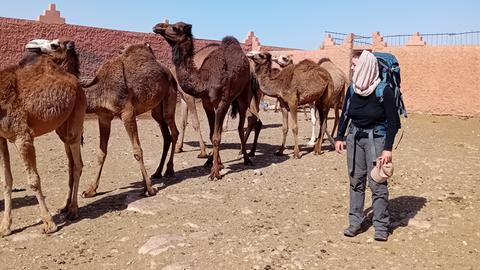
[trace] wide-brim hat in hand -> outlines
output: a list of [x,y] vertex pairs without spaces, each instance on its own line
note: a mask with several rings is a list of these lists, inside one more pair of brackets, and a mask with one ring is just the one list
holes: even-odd
[[382,165],[379,161],[377,164],[372,170],[370,174],[373,180],[378,183],[382,183],[386,182],[388,178],[390,178],[393,174],[394,169],[393,165],[394,164],[390,162]]

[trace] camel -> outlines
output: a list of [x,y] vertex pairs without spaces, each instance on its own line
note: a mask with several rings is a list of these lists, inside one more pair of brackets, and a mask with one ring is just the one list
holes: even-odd
[[[138,161],[142,175],[145,193],[149,195],[155,195],[156,191],[152,186],[152,179],[160,179],[166,157],[170,144],[172,149],[165,174],[171,177],[174,173],[173,166],[174,148],[179,135],[175,123],[175,114],[177,91],[177,83],[171,72],[157,61],[149,44],[145,43],[128,46],[122,50],[119,56],[107,61],[98,69],[94,78],[88,81],[81,81],[87,100],[86,113],[96,113],[99,119],[100,139],[99,151],[97,156],[98,168],[95,180],[91,182],[88,189],[82,193],[82,197],[94,197],[96,193],[104,163],[107,155],[108,141],[110,136],[111,122],[115,117],[119,117],[123,122],[132,145],[134,158]],[[143,160],[143,153],[138,136],[136,116],[151,110],[152,118],[159,124],[164,140],[162,156],[160,163],[156,171],[150,178],[147,174]]]
[[[56,40],[47,47],[41,47],[33,43],[27,46],[29,52],[19,64],[0,71],[0,155],[2,159],[5,177],[3,183],[5,208],[3,217],[0,227],[0,236],[5,236],[11,234],[12,189],[13,179],[11,171],[7,140],[15,144],[28,176],[28,185],[33,191],[39,203],[40,215],[43,222],[43,233],[52,233],[58,230],[46,205],[36,164],[36,155],[34,145],[34,138],[55,130],[58,135],[63,142],[68,159],[69,173],[68,189],[65,206],[60,211],[66,213],[66,218],[73,219],[78,218],[78,204],[77,197],[79,182],[83,166],[80,149],[86,105],[86,98],[76,76],[62,69],[70,70],[74,74],[79,74],[79,63],[73,41],[64,41]],[[41,50],[48,50],[51,56],[42,55]]]
[[[207,158],[206,147],[201,133],[199,121],[195,103],[195,98],[187,94],[180,87],[178,88],[181,100],[181,110],[182,114],[180,129],[179,139],[176,146],[175,152],[178,153],[183,152],[183,146],[185,131],[187,123],[188,114],[191,114],[192,125],[199,138],[200,154],[196,157],[201,158]],[[217,44],[212,44],[204,47],[195,53],[194,62],[196,66],[201,66],[206,57],[213,51],[218,48]]]
[[[168,150],[171,144],[171,152],[165,175],[171,177],[174,173],[173,162],[174,150],[178,136],[178,130],[175,124],[175,115],[177,92],[177,83],[170,70],[157,61],[149,43],[131,45],[125,48],[119,56],[105,62],[97,71],[94,79],[83,84],[84,89],[87,99],[87,113],[94,113],[98,115],[100,134],[100,145],[98,155],[98,168],[95,180],[91,182],[87,190],[83,192],[82,197],[95,197],[103,167],[107,154],[108,141],[110,136],[111,122],[115,117],[119,117],[123,123],[132,145],[134,157],[140,167],[145,193],[151,196],[156,194],[156,190],[152,186],[152,179],[160,179]],[[155,173],[150,178],[145,168],[143,157],[143,152],[138,135],[136,116],[151,110],[152,117],[159,125],[164,139],[162,157]]]
[[[345,90],[348,86],[348,81],[346,76],[342,70],[337,66],[328,58],[323,58],[319,60],[318,64],[329,72],[332,77],[334,85],[334,91],[332,99],[333,103],[331,108],[335,108],[335,116],[334,125],[330,135],[327,131],[327,136],[331,143],[333,143],[333,139],[334,133],[337,127],[339,119],[339,112],[342,106]],[[311,138],[307,145],[315,145],[316,139],[316,135],[315,128],[317,120],[316,116],[317,112],[316,108],[314,103],[309,104],[310,110],[312,129]],[[272,60],[276,62],[279,66],[283,68],[293,63],[291,56],[281,56],[276,57],[272,57]]]
[[182,89],[188,94],[201,99],[208,119],[210,130],[210,137],[213,147],[212,157],[208,158],[207,165],[212,164],[209,179],[221,179],[220,169],[223,167],[219,152],[223,122],[230,105],[233,105],[232,115],[239,113],[239,120],[238,131],[241,143],[241,147],[245,165],[252,164],[245,150],[245,139],[243,127],[248,109],[252,96],[250,68],[249,63],[239,43],[235,38],[228,36],[224,38],[218,48],[209,54],[198,70],[193,60],[194,54],[193,38],[190,24],[179,22],[174,24],[160,23],[154,26],[153,31],[162,36],[172,48],[172,56],[176,71],[177,78]]
[[329,138],[331,142],[333,141],[332,137],[334,136],[334,133],[338,125],[339,119],[339,112],[342,108],[343,104],[343,100],[345,93],[346,89],[348,88],[349,82],[344,72],[328,58],[323,58],[318,61],[318,64],[329,72],[333,80],[334,87],[334,91],[332,99],[332,103],[330,104],[331,108],[334,108],[335,112],[335,119],[333,127]]
[[255,62],[255,72],[258,78],[260,84],[260,88],[263,93],[269,96],[278,98],[281,106],[283,119],[282,129],[283,133],[282,144],[275,155],[283,155],[288,128],[288,109],[293,121],[292,131],[294,135],[294,158],[300,158],[300,150],[298,144],[297,106],[314,102],[320,113],[321,130],[314,149],[315,154],[321,154],[321,140],[325,132],[326,126],[326,122],[333,91],[333,83],[330,74],[311,60],[304,60],[297,64],[288,66],[282,70],[276,76],[272,76],[272,57],[270,53],[250,53],[246,55]]

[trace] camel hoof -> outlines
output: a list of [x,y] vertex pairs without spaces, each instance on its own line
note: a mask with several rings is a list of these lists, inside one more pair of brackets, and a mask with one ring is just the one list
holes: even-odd
[[219,174],[221,173],[212,173],[211,175],[210,173],[209,180],[212,181],[219,180],[223,177]]
[[314,141],[310,141],[306,144],[309,146],[313,146],[317,143]]
[[201,153],[197,155],[197,158],[203,159],[208,157],[208,155],[204,152],[199,152]]
[[83,192],[82,193],[82,197],[85,198],[91,198],[96,196],[97,195],[96,190],[92,189],[88,189],[90,190],[87,190]]
[[5,225],[2,224],[0,227],[0,237],[4,237],[10,235],[12,232],[9,227],[11,226]]
[[75,220],[79,218],[79,212],[77,207],[73,208],[72,206],[72,209],[69,209],[66,215],[66,219],[71,220]]
[[244,165],[248,166],[252,166],[253,164],[253,162],[249,159],[248,159],[244,161]]
[[43,232],[46,234],[50,234],[56,232],[58,229],[56,225],[50,216],[49,220],[44,220],[43,228]]
[[148,196],[155,196],[157,192],[157,189],[152,187],[146,189],[146,194],[144,191],[144,195],[145,194]]
[[174,170],[172,169],[167,169],[164,175],[166,177],[173,177],[174,175]]
[[183,148],[177,148],[173,151],[176,153],[180,153],[183,152]]
[[4,237],[9,235],[13,232],[9,229],[0,229],[0,237]]

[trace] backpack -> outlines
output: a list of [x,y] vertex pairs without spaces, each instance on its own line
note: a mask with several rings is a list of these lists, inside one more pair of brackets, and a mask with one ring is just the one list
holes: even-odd
[[394,90],[395,96],[395,102],[397,110],[399,116],[408,117],[405,105],[403,101],[402,94],[400,88],[401,79],[400,74],[400,69],[398,61],[394,55],[389,53],[375,52],[373,53],[377,60],[379,68],[380,76],[382,80],[381,82],[375,91],[378,98],[381,103],[383,100],[383,92],[387,84]]
[[[400,90],[401,77],[400,76],[400,69],[398,61],[394,55],[389,53],[377,52],[372,52],[377,59],[381,81],[375,90],[375,94],[378,99],[380,103],[383,102],[383,95],[386,85],[390,86],[394,91],[395,97],[395,102],[397,110],[399,116],[404,115],[402,116],[407,117],[407,112],[403,101],[402,94]],[[354,93],[354,89],[351,85],[348,89],[351,97]],[[350,103],[348,100],[346,107],[346,112],[348,112]]]

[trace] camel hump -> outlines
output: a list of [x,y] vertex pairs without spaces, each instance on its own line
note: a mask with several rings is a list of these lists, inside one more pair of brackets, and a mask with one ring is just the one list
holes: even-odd
[[231,36],[227,36],[222,39],[222,44],[225,46],[235,45],[240,46],[240,43],[239,42],[235,37]]
[[330,58],[326,57],[321,58],[318,62],[319,66],[320,65],[325,62],[332,62]]

